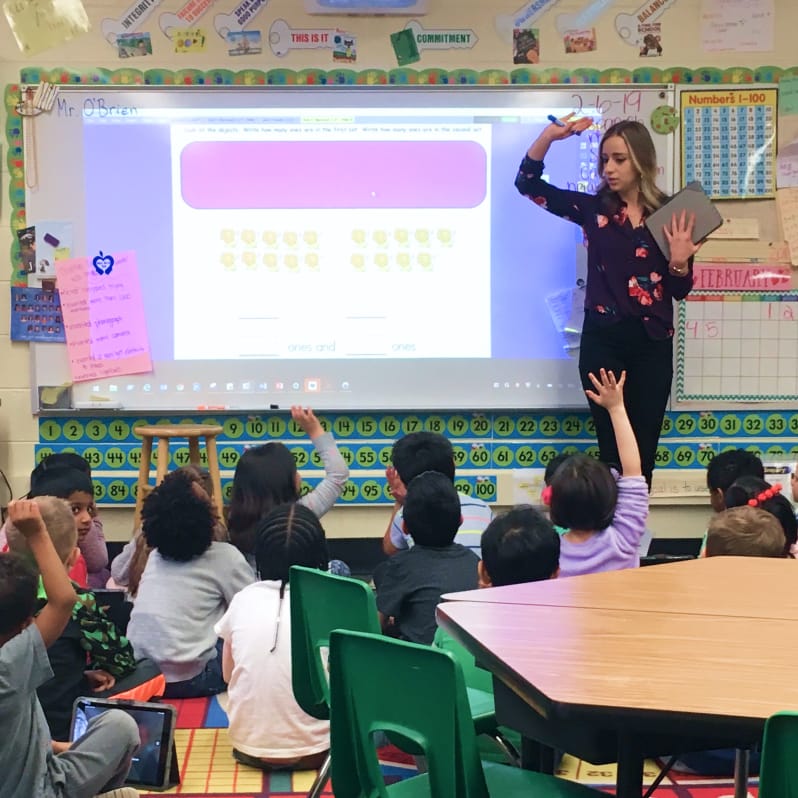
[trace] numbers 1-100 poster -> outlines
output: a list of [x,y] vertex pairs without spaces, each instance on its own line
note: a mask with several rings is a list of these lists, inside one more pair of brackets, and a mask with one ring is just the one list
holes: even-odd
[[740,89],[685,90],[681,92],[681,171],[682,185],[695,181],[700,182],[707,193],[715,199],[758,198],[775,196],[775,178],[777,90],[753,87]]

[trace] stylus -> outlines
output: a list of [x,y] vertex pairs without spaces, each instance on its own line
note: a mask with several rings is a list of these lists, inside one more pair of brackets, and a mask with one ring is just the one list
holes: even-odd
[[[559,127],[566,127],[566,123],[557,117],[551,114],[547,115],[547,119],[555,125]],[[574,131],[577,135],[581,135],[581,130],[577,130],[579,131]]]

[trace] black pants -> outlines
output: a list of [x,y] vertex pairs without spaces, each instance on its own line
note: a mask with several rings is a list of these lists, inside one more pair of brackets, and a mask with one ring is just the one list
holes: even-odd
[[[598,327],[586,317],[580,348],[579,369],[583,387],[593,389],[587,373],[593,372],[597,377],[602,367],[620,377],[621,371],[626,370],[627,374],[624,392],[625,404],[639,447],[643,473],[650,487],[660,432],[671,388],[673,372],[673,339],[651,340],[639,319],[626,319],[607,327]],[[619,464],[619,456],[611,421],[606,410],[590,402],[590,408],[595,424],[601,460],[609,464]]]

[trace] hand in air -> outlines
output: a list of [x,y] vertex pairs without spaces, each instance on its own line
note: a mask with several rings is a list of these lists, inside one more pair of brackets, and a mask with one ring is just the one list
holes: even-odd
[[324,430],[321,424],[315,415],[312,409],[299,406],[291,406],[291,417],[311,439],[315,438],[322,434]]
[[28,499],[21,499],[19,500],[11,501],[8,506],[8,519],[25,538],[29,538],[42,530],[46,531],[39,507],[35,501]]
[[614,372],[605,370],[603,367],[600,371],[600,381],[592,372],[588,375],[596,390],[595,391],[587,390],[585,392],[586,396],[592,401],[598,405],[610,410],[615,407],[623,406],[623,387],[625,383],[626,375],[626,370],[622,371],[620,380],[616,380]]
[[553,122],[544,130],[551,141],[562,140],[578,134],[590,128],[593,124],[593,119],[589,117],[583,117],[575,118],[574,112],[560,118],[560,121],[564,123],[563,127],[557,125]]
[[406,487],[393,466],[386,468],[386,479],[388,483],[390,491],[396,503],[403,504],[406,496]]
[[698,252],[703,242],[694,245],[692,239],[695,222],[695,215],[684,210],[678,215],[673,213],[670,226],[664,225],[663,231],[670,247],[670,257],[669,270],[672,275],[682,277],[688,274],[688,260]]

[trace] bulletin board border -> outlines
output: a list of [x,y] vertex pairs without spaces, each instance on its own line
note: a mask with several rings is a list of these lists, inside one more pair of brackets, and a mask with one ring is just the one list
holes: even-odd
[[666,83],[693,85],[776,83],[783,77],[798,77],[798,66],[785,68],[775,66],[714,68],[710,67],[689,68],[676,66],[660,69],[646,66],[632,70],[617,68],[602,70],[583,68],[571,70],[557,68],[541,69],[518,68],[511,71],[495,69],[479,71],[468,69],[445,70],[439,69],[416,70],[401,68],[391,70],[309,69],[297,71],[284,69],[235,71],[226,69],[199,70],[193,69],[177,70],[155,69],[150,70],[93,68],[78,70],[60,67],[50,68],[31,66],[21,70],[19,83],[7,84],[5,88],[7,163],[10,179],[9,185],[11,241],[11,285],[26,286],[26,275],[23,269],[16,231],[26,227],[24,163],[22,120],[17,111],[21,85],[47,82],[60,85],[177,86],[276,86],[361,85],[365,86],[460,85],[499,85],[528,86],[581,84],[586,85],[640,85]]

